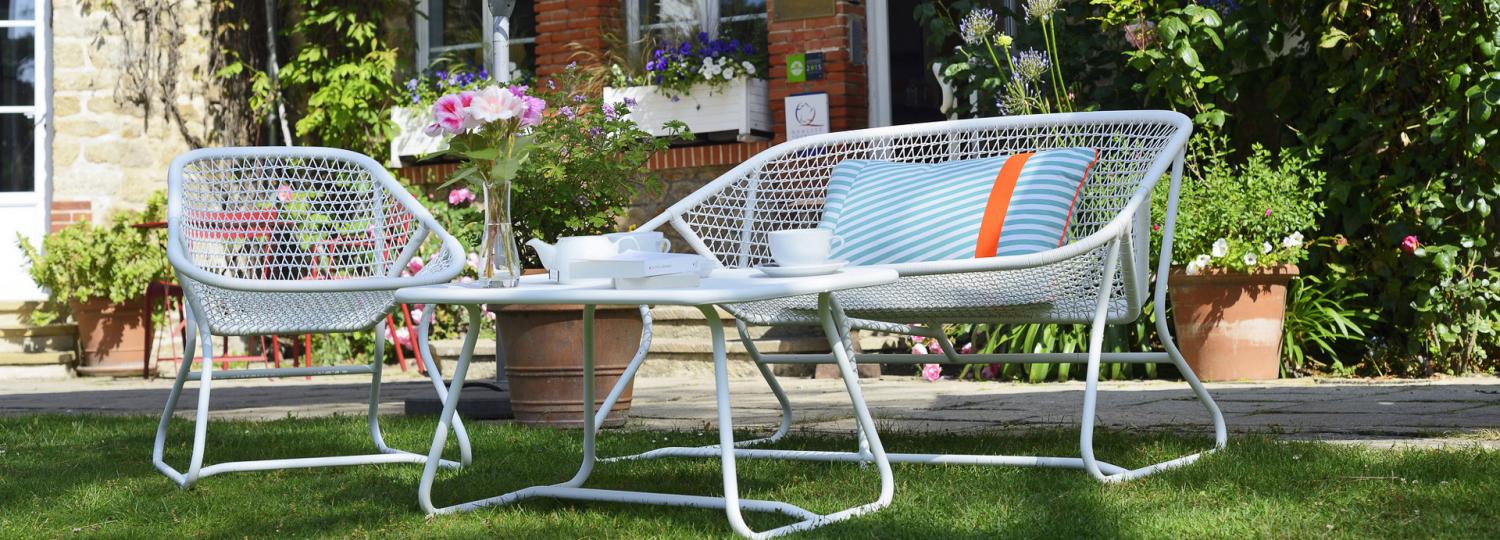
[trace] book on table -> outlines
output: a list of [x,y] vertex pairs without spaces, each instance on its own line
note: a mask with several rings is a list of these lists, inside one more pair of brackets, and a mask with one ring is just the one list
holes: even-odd
[[701,256],[694,254],[664,253],[632,251],[628,251],[615,255],[591,259],[580,260],[573,263],[570,269],[572,277],[582,279],[609,278],[642,278],[672,274],[698,273],[703,260]]

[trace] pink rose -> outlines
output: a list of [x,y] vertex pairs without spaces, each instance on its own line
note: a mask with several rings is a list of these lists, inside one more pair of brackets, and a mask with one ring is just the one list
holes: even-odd
[[972,342],[970,343],[966,343],[960,348],[959,353],[962,354],[972,354],[975,350]]
[[455,206],[467,203],[475,200],[475,196],[468,188],[460,188],[450,191],[448,198],[449,204]]
[[450,134],[458,134],[463,132],[466,116],[466,106],[462,97],[454,94],[449,94],[441,97],[436,101],[432,109],[435,121],[444,130]]
[[1419,239],[1414,235],[1408,235],[1400,242],[1400,249],[1408,254],[1414,254],[1417,249],[1421,246]]
[[922,368],[922,377],[929,382],[935,381],[941,378],[942,372],[941,366],[938,364],[925,364]]
[[288,185],[282,184],[277,191],[277,197],[281,202],[286,203],[291,202],[294,194],[292,188]]

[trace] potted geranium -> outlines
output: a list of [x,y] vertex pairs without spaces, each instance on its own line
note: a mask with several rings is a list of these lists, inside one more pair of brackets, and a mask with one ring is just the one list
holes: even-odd
[[[522,119],[509,134],[487,130],[501,129],[474,118],[476,104],[484,106],[486,88],[478,90],[465,104],[462,93],[455,99],[439,99],[433,113],[459,126],[458,135],[439,125],[429,130],[452,143],[445,155],[465,162],[450,183],[467,182],[464,186],[452,185],[443,197],[444,215],[484,197],[474,191],[514,192],[517,200],[525,201],[510,212],[490,211],[481,235],[486,245],[515,246],[517,239],[537,237],[551,242],[563,236],[617,231],[630,203],[639,193],[660,191],[660,184],[645,167],[651,155],[667,147],[670,139],[654,137],[624,117],[632,111],[627,102],[609,103],[585,93],[580,72],[572,68],[535,87],[512,86],[507,91],[540,106],[535,119]],[[572,305],[500,306],[495,313],[510,389],[510,400],[516,420],[527,425],[581,425],[582,392],[581,306]],[[596,388],[612,388],[636,351],[643,325],[635,306],[600,307],[596,313],[595,342]],[[485,153],[486,143],[524,154],[503,189],[498,183],[489,156],[504,156],[506,152]],[[625,392],[604,425],[623,423],[632,394]],[[489,248],[469,258],[482,276]],[[462,240],[471,236],[468,226],[454,230]],[[534,267],[535,254],[525,253],[522,259]],[[470,119],[471,129],[463,130],[464,119]],[[673,124],[674,134],[681,132],[681,124]],[[495,223],[506,215],[510,223]],[[489,231],[499,231],[492,240]]]
[[663,125],[670,121],[681,121],[693,132],[702,135],[731,133],[740,141],[769,139],[772,130],[767,82],[764,78],[767,71],[767,57],[752,44],[724,38],[710,39],[707,33],[700,33],[694,38],[678,43],[666,43],[653,50],[647,57],[644,77],[629,77],[617,66],[614,70],[616,79],[613,85],[604,89],[604,100],[609,103],[634,103],[630,118],[648,132],[658,136],[673,135],[672,129]]
[[143,211],[117,212],[106,224],[97,226],[89,222],[75,223],[44,238],[40,250],[24,237],[19,238],[19,244],[30,264],[30,273],[36,284],[48,291],[50,300],[31,314],[31,322],[44,325],[70,314],[78,325],[79,356],[75,368],[79,375],[139,375],[145,350],[145,322],[151,311],[143,296],[151,282],[172,280],[172,272],[164,248],[165,229],[136,227],[143,223],[158,222],[164,219],[165,193],[160,191],[151,197]]
[[[1174,263],[1180,264],[1168,278],[1174,328],[1180,350],[1197,376],[1204,380],[1271,379],[1278,377],[1288,281],[1300,273],[1297,264],[1305,259],[1309,242],[1304,235],[1321,217],[1325,208],[1319,196],[1326,174],[1309,168],[1312,159],[1286,150],[1277,156],[1257,144],[1243,164],[1231,165],[1222,140],[1203,139],[1194,141],[1188,175],[1183,179],[1173,244]],[[1167,197],[1165,182],[1155,196]],[[1158,200],[1157,213],[1165,204]]]

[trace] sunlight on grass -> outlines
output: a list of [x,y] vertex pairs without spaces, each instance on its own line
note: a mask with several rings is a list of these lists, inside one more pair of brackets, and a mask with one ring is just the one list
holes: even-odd
[[[1500,488],[1500,452],[1471,448],[1439,450],[1370,450],[1360,447],[1236,436],[1228,449],[1187,468],[1116,486],[1102,486],[1080,471],[987,467],[896,465],[896,501],[884,511],[799,536],[812,538],[1085,537],[1500,537],[1500,514],[1493,501]],[[231,474],[204,479],[191,491],[182,491],[152,468],[149,457],[155,419],[139,417],[35,416],[0,420],[0,536],[22,538],[77,534],[140,537],[276,535],[290,537],[368,537],[695,538],[732,536],[719,511],[646,506],[533,500],[519,505],[427,520],[415,503],[418,466],[396,465]],[[435,503],[445,505],[571,477],[582,451],[577,432],[483,424],[472,426],[476,462],[469,469],[440,473],[434,492]],[[207,462],[368,451],[362,419],[344,417],[263,422],[213,422]],[[741,484],[744,497],[779,499],[823,512],[873,500],[879,487],[874,471],[857,465],[741,459]],[[668,459],[599,466],[588,485],[718,496],[721,488],[717,459]],[[1076,434],[1053,431],[1010,435],[884,435],[889,450],[1069,455],[1076,453]],[[1123,465],[1138,465],[1198,450],[1210,442],[1204,437],[1106,432],[1098,435],[1100,458]],[[600,443],[603,455],[634,453],[657,446],[713,444],[714,432],[606,432]],[[387,441],[400,448],[422,451],[432,436],[432,418],[387,418]],[[854,438],[797,435],[782,443],[781,448],[850,449]],[[175,422],[166,458],[179,466],[187,461],[191,422]],[[751,526],[762,529],[789,522],[785,517],[747,514]]]

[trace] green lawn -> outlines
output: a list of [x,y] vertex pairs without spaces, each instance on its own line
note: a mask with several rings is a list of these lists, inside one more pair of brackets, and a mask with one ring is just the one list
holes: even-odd
[[[813,538],[1178,537],[1426,538],[1435,537],[1500,537],[1500,452],[1469,449],[1445,451],[1390,451],[1240,437],[1225,451],[1186,468],[1118,486],[1102,486],[1078,470],[897,465],[895,503],[878,513],[797,536]],[[390,465],[258,473],[233,473],[204,479],[192,491],[181,491],[152,468],[149,457],[154,418],[38,416],[0,419],[0,536],[11,538],[91,536],[160,538],[185,536],[586,538],[698,538],[731,536],[720,511],[595,503],[563,503],[542,500],[427,520],[415,503],[418,466]],[[471,428],[476,447],[474,467],[440,474],[434,496],[439,505],[570,478],[581,450],[576,432],[480,424]],[[213,423],[209,462],[368,450],[362,419],[345,418]],[[878,484],[874,471],[850,464],[740,460],[743,495],[785,500],[816,511],[828,511],[874,499]],[[590,487],[644,488],[713,496],[720,492],[717,460],[672,459],[599,466]],[[1076,452],[1076,436],[1068,431],[975,437],[887,434],[887,448],[1060,455]],[[1098,455],[1121,465],[1137,465],[1200,448],[1208,442],[1202,437],[1101,433]],[[611,455],[667,444],[706,444],[715,439],[711,433],[605,433],[600,450]],[[411,450],[426,447],[433,419],[393,417],[387,420],[388,441]],[[191,422],[175,422],[167,457],[173,464],[186,464]],[[781,445],[788,448],[846,449],[853,439],[798,436]],[[763,529],[790,521],[777,515],[749,514],[751,526]]]

